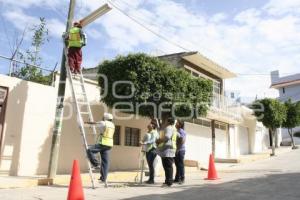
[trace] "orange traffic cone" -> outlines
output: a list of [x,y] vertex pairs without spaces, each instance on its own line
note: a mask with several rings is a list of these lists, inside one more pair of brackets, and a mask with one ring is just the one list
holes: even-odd
[[219,179],[217,175],[217,172],[215,167],[213,155],[211,154],[210,153],[209,162],[208,174],[207,178],[204,179],[207,180],[214,180]]
[[84,200],[84,196],[82,184],[80,173],[80,169],[79,165],[78,160],[74,160],[73,163],[72,174],[69,187],[68,196],[67,200]]

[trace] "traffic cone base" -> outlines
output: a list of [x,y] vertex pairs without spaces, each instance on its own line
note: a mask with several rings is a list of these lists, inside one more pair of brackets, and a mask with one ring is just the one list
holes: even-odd
[[215,180],[219,179],[217,173],[214,162],[214,159],[212,154],[210,154],[209,161],[209,165],[207,178],[204,179],[207,180]]
[[69,187],[67,200],[84,200],[84,196],[82,184],[80,173],[80,169],[79,165],[78,160],[74,160],[73,163],[72,173]]

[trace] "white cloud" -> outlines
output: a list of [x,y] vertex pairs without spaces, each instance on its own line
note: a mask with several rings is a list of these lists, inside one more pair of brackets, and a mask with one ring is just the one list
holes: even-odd
[[[284,73],[299,73],[300,59],[299,53],[300,49],[300,0],[269,0],[260,8],[252,8],[242,11],[234,16],[222,13],[217,13],[211,17],[200,13],[194,13],[175,1],[167,0],[143,1],[145,0],[124,1],[116,0],[117,5],[146,26],[170,40],[191,50],[198,50],[203,54],[232,71],[243,74],[238,78],[227,81],[227,87],[234,90],[240,90],[243,96],[254,96],[275,95],[274,91],[269,89],[270,81],[269,75],[270,70],[278,69]],[[156,36],[138,25],[115,9],[96,21],[92,27],[86,29],[91,39],[97,41],[104,35],[108,36],[105,49],[123,53],[145,49],[150,52],[162,52],[171,53],[184,50]],[[21,28],[23,22],[31,22],[37,19],[22,11],[27,5],[36,6],[46,0],[20,0],[20,5],[6,1],[6,3],[19,8],[18,13],[6,13],[6,17],[17,27]],[[105,0],[89,0],[84,3],[75,18],[80,18],[103,4]],[[56,18],[48,21],[53,29],[60,27],[58,31],[51,33],[57,38],[65,28]],[[93,62],[97,64],[97,56],[87,55],[89,59],[87,64],[93,67]],[[58,10],[61,2],[56,0],[45,2]],[[106,30],[102,33],[98,30]],[[234,20],[230,23],[230,19]]]
[[291,13],[295,14],[299,16],[300,14],[300,1],[298,0],[270,0],[264,7],[265,10],[270,14],[274,15],[291,14]]
[[[17,28],[18,30],[23,31],[25,27],[26,28],[29,29],[36,25],[38,25],[40,22],[38,17],[35,17],[25,13],[22,9],[18,8],[13,9],[15,10],[8,10],[3,13],[3,16]],[[61,36],[65,29],[65,25],[60,21],[58,19],[52,18],[50,19],[46,19],[47,27],[48,27],[50,36],[57,37],[57,38]]]
[[63,32],[65,31],[66,27],[66,25],[57,19],[51,18],[53,19],[48,19],[47,22],[47,26],[49,30],[49,34],[55,37],[59,38],[61,37]]
[[0,0],[0,3],[2,3],[6,5],[6,6],[15,7],[23,8],[38,7],[42,7],[47,8],[48,6],[53,7],[59,7],[57,6],[61,5],[62,1],[58,0],[16,0],[18,1],[10,0]]
[[214,15],[213,15],[211,19],[210,18],[211,22],[218,23],[223,21],[227,19],[229,17],[224,13],[218,13]]
[[39,19],[35,17],[33,17],[24,13],[23,10],[19,9],[16,9],[12,10],[8,10],[3,13],[3,16],[10,22],[18,29],[20,30],[24,30],[25,27],[31,27],[34,25],[39,23]]
[[260,21],[261,13],[261,11],[257,9],[250,9],[243,11],[239,13],[239,14],[235,16],[234,20],[243,24],[252,25],[254,26],[255,25]]

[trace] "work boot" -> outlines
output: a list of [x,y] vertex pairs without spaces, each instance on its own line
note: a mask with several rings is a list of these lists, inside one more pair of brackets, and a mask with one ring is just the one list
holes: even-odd
[[179,183],[180,182],[179,179],[175,179],[174,178],[173,183]]
[[170,183],[163,183],[161,187],[171,187],[173,185]]
[[184,180],[181,180],[177,183],[180,185],[184,184]]
[[148,184],[154,184],[154,180],[149,180],[144,183]]

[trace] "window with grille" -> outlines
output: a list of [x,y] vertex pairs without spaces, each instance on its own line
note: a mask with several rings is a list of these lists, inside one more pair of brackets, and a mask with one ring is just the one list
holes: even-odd
[[139,146],[140,136],[140,129],[136,128],[134,128],[126,127],[125,130],[125,146]]
[[121,132],[120,134],[121,127],[119,126],[115,126],[115,132],[113,137],[114,145],[120,145],[120,136]]

